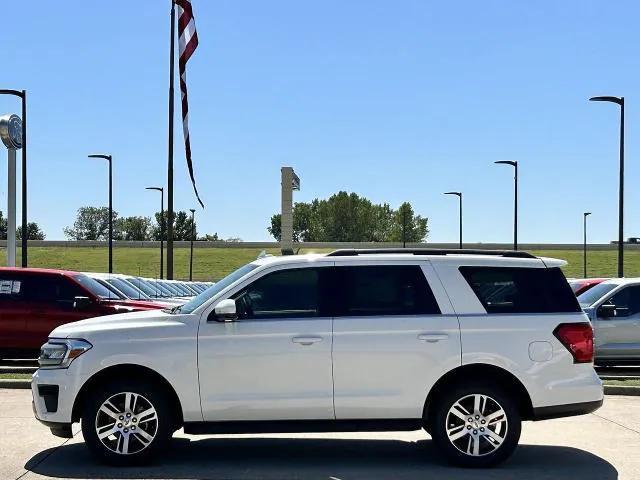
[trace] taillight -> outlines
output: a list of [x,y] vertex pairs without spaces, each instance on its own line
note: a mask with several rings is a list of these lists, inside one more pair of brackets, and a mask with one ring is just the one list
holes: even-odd
[[593,361],[594,351],[593,330],[590,323],[568,323],[559,325],[553,332],[556,338],[567,348],[574,358],[574,363],[589,363]]

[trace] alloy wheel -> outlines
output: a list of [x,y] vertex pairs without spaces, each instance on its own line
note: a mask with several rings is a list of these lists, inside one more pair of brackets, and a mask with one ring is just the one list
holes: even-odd
[[139,453],[150,445],[156,436],[158,429],[158,417],[155,407],[145,396],[131,392],[122,392],[113,395],[103,402],[96,415],[95,426],[95,431],[98,438],[106,448],[115,453],[123,455],[127,455]]
[[495,452],[503,443],[507,434],[508,424],[506,413],[500,404],[490,396],[477,393],[462,397],[455,402],[448,411],[446,418],[446,433],[449,440],[460,452],[470,456],[482,456]]

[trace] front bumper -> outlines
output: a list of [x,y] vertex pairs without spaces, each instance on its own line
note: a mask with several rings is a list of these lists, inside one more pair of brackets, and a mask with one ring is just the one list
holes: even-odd
[[85,376],[69,374],[69,369],[39,369],[33,374],[31,385],[34,415],[39,421],[48,426],[64,425],[73,423],[73,406],[78,393],[85,380]]

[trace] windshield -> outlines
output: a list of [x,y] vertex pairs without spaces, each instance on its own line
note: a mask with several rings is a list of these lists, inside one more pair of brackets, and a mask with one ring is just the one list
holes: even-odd
[[176,309],[181,313],[192,313],[197,308],[218,294],[223,290],[249,273],[258,267],[256,264],[247,264],[234,271],[198,295],[194,297],[188,302]]
[[96,296],[102,299],[117,299],[119,296],[112,292],[106,287],[94,279],[89,277],[85,275],[79,274],[81,275],[74,275],[74,279],[83,286]]
[[147,295],[152,298],[157,298],[161,296],[159,291],[146,283],[142,278],[131,277],[126,279],[126,281],[142,291]]
[[120,291],[130,299],[146,299],[147,297],[142,291],[138,290],[132,286],[127,282],[121,279],[117,278],[110,278],[105,281],[112,285]]
[[614,283],[601,283],[591,288],[577,297],[580,305],[583,308],[589,307],[618,286]]

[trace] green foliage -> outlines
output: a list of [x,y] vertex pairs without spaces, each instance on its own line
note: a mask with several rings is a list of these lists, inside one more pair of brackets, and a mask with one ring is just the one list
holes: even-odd
[[[407,242],[424,242],[428,235],[428,219],[415,214],[410,204],[406,201],[396,212],[387,204],[374,204],[369,200],[356,194],[342,191],[325,200],[316,199],[309,203],[300,202],[295,204],[293,210],[293,233],[294,241],[307,242],[386,242],[391,241],[400,242],[405,238]],[[281,240],[281,216],[277,214],[271,217],[268,231],[277,240]]]
[[[197,239],[197,222],[194,222],[194,229],[192,235],[192,222],[190,214],[184,211],[174,212],[174,233],[173,238],[177,241],[183,240],[186,241],[191,240],[192,236]],[[161,233],[160,224],[162,217],[160,212],[156,212],[155,217],[156,223],[151,230],[151,236],[153,240],[161,240]],[[166,240],[167,236],[168,214],[165,210],[164,213],[164,239]]]
[[[39,225],[35,222],[27,222],[27,227],[28,235],[27,240],[45,240],[45,233],[40,229]],[[0,211],[0,239],[4,240],[7,239],[7,220],[4,216],[2,211]],[[23,226],[19,225],[16,231],[16,235],[17,239],[22,239],[22,227]]]
[[114,228],[115,229],[114,238],[118,240],[125,240],[140,241],[149,240],[151,237],[152,222],[150,217],[138,216],[117,218]]
[[[44,232],[40,229],[39,225],[35,222],[27,222],[27,240],[44,240],[46,236]],[[22,239],[22,226],[18,226],[16,233],[17,239]]]
[[[107,240],[109,231],[109,211],[108,207],[96,207],[86,206],[78,209],[76,219],[72,227],[65,227],[64,233],[70,240]],[[113,211],[112,219],[113,218],[114,225],[118,216],[117,212]]]

